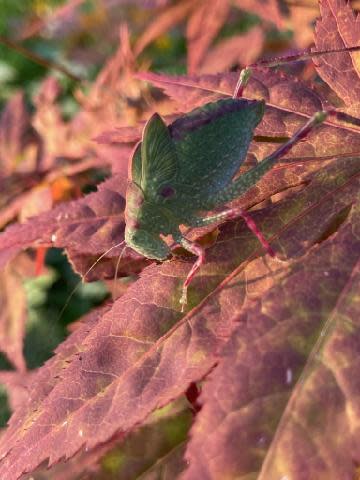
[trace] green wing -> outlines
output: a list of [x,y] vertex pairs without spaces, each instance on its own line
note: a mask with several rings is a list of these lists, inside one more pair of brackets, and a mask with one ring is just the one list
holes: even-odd
[[130,180],[134,182],[139,186],[141,186],[142,167],[141,154],[141,142],[138,142],[135,147],[132,157],[128,174]]
[[225,99],[207,104],[181,117],[168,127],[175,146],[179,164],[179,169],[175,187],[178,193],[176,200],[181,210],[186,199],[188,208],[190,202],[192,210],[207,209],[217,205],[217,196],[231,183],[234,176],[245,159],[255,128],[262,118],[264,110],[264,102],[255,100],[235,99]]
[[141,186],[146,196],[156,198],[159,194],[160,187],[168,186],[172,186],[176,178],[178,167],[178,160],[174,144],[170,136],[169,129],[158,114],[154,114],[149,120],[144,128],[141,146]]
[[255,100],[235,99],[225,99],[202,106],[183,116],[167,127],[159,115],[155,114],[150,118],[144,129],[142,142],[137,145],[132,159],[131,170],[131,179],[141,187],[145,195],[154,202],[163,204],[181,223],[186,224],[190,217],[200,210],[208,210],[221,204],[222,192],[229,187],[245,158],[253,135],[253,131],[262,118],[264,110],[264,102]]

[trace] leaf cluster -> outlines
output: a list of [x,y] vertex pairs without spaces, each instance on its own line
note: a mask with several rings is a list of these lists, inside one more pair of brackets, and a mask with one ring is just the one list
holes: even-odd
[[[189,308],[185,315],[179,305],[181,286],[195,260],[176,248],[171,259],[159,264],[127,249],[120,262],[113,298],[68,325],[67,339],[55,310],[45,307],[51,289],[58,280],[49,260],[55,249],[63,249],[73,269],[87,281],[112,281],[123,245],[112,248],[123,240],[128,159],[141,134],[145,120],[156,110],[169,123],[194,108],[233,94],[238,75],[233,69],[256,60],[264,50],[270,51],[286,41],[285,25],[293,26],[292,46],[309,46],[316,7],[300,20],[299,8],[291,4],[284,11],[276,1],[213,1],[198,0],[137,2],[138,7],[124,2],[92,2],[88,9],[73,0],[53,10],[49,18],[69,21],[61,24],[71,38],[81,19],[106,18],[94,31],[117,46],[93,81],[83,81],[72,91],[76,109],[69,118],[64,116],[61,80],[54,74],[42,79],[29,111],[23,91],[16,92],[4,106],[0,121],[0,228],[0,348],[6,357],[1,366],[0,382],[6,386],[12,415],[0,441],[0,479],[13,480],[29,473],[36,479],[84,478],[97,479],[153,478],[294,480],[356,478],[360,457],[358,442],[359,405],[358,370],[360,335],[358,328],[360,232],[359,178],[360,129],[331,118],[292,150],[271,172],[233,205],[247,209],[278,255],[274,259],[266,255],[241,218],[185,233],[206,246],[207,261],[189,288]],[[313,64],[282,70],[257,69],[244,92],[245,99],[265,99],[267,106],[239,175],[273,151],[319,109],[334,107],[354,117],[360,117],[360,53],[343,52],[317,58]],[[316,49],[336,49],[360,44],[359,16],[342,0],[322,0],[314,34]],[[26,328],[39,321],[33,310],[39,307],[54,329],[41,328],[43,343],[59,342],[52,357],[38,368],[23,355],[40,344],[26,336]],[[27,24],[28,35],[39,35],[48,20],[39,17]],[[176,74],[153,72],[160,66],[170,67],[182,51]],[[77,59],[81,43],[75,43],[68,56]],[[115,26],[120,11],[129,24]],[[104,291],[96,290],[91,297],[100,302]],[[155,56],[166,49],[169,56]]]

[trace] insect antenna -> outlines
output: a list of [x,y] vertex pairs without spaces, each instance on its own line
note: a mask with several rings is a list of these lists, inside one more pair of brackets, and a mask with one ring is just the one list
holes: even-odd
[[238,81],[234,90],[233,98],[237,98],[243,96],[243,91],[247,84],[252,74],[252,70],[261,67],[266,67],[270,68],[275,67],[289,63],[305,60],[323,55],[347,52],[353,52],[360,51],[360,45],[356,46],[334,49],[313,51],[307,51],[307,50],[294,54],[277,57],[261,60],[253,64],[246,66],[240,73]]
[[[84,280],[86,277],[104,257],[114,249],[121,246],[121,245],[125,243],[125,239],[123,241],[119,243],[114,245],[107,250],[97,258],[95,262],[90,266],[83,276]],[[69,295],[57,318],[57,322],[60,320],[75,293],[77,292],[83,282],[84,281],[80,280]],[[122,254],[125,249],[124,248],[119,257],[120,259],[122,255]],[[118,267],[118,263],[116,267],[117,269]]]
[[248,65],[248,68],[263,66],[268,67],[274,67],[293,62],[301,61],[316,57],[323,55],[347,52],[353,52],[360,51],[360,45],[355,46],[347,47],[342,47],[337,49],[319,50],[310,51],[306,50],[293,54],[275,57],[268,59],[261,60],[253,64]]
[[121,252],[118,257],[116,265],[115,272],[113,280],[113,285],[112,290],[113,300],[115,300],[116,296],[116,284],[119,266],[122,258],[126,249],[129,247],[126,245]]

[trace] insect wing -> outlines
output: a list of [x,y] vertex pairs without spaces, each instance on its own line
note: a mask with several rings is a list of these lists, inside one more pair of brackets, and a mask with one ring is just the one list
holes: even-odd
[[142,171],[141,148],[141,142],[138,142],[136,145],[134,150],[132,156],[129,166],[128,175],[129,180],[136,183],[139,187],[141,185],[142,175]]
[[[178,169],[178,161],[176,151],[167,126],[158,114],[154,114],[147,123],[144,129],[141,147],[141,183],[140,185],[146,196],[155,198],[158,196],[159,190],[162,186],[170,185],[175,181]],[[138,170],[137,162],[137,158],[134,167],[136,174]]]
[[227,187],[245,159],[255,128],[262,118],[264,110],[264,102],[241,99],[223,99],[203,106],[181,117],[168,127],[175,146],[179,164],[179,171],[177,176],[178,192],[188,199],[191,194],[193,207],[206,209],[210,199],[213,199],[216,193]]

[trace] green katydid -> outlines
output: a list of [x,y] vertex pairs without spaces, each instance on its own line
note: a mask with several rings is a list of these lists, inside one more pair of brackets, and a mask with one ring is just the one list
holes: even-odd
[[[190,252],[198,256],[184,283],[180,301],[183,310],[187,300],[187,287],[205,259],[204,249],[184,237],[179,230],[181,223],[190,226],[203,226],[219,221],[241,216],[271,256],[275,254],[248,213],[240,209],[227,209],[213,216],[203,217],[200,213],[226,203],[246,192],[287,152],[330,114],[334,114],[341,119],[360,126],[360,121],[340,112],[330,111],[318,112],[303,125],[290,139],[252,169],[234,181],[232,179],[244,160],[256,125],[260,122],[264,109],[264,102],[254,100],[250,101],[239,98],[252,70],[246,68],[240,74],[233,98],[210,103],[181,117],[168,127],[158,114],[154,114],[144,127],[142,139],[136,146],[130,163],[125,215],[126,219],[125,240],[112,246],[96,259],[84,274],[84,279],[101,260],[113,250],[125,244],[150,259],[165,260],[172,251],[160,236],[170,233],[177,242]],[[358,46],[334,50],[309,52],[304,54],[284,57],[279,59],[262,61],[251,67],[262,65],[272,66],[324,54],[360,50]],[[115,281],[121,259],[125,251],[125,247],[119,255],[114,276]],[[69,296],[60,313],[60,317],[77,289],[79,284]],[[200,155],[195,158],[195,154],[200,147]]]
[[[157,113],[153,114],[144,127],[142,139],[136,146],[130,163],[125,215],[126,222],[125,241],[127,245],[148,258],[163,261],[172,252],[161,236],[171,235],[176,243],[198,257],[184,282],[180,301],[183,309],[187,302],[187,288],[196,273],[205,260],[205,251],[201,246],[186,239],[180,231],[178,226],[199,227],[241,215],[271,256],[274,252],[247,213],[239,209],[227,209],[212,216],[204,217],[202,213],[219,207],[242,195],[256,183],[283,156],[315,127],[323,122],[329,114],[337,115],[336,111],[318,111],[287,141],[257,165],[243,175],[232,180],[245,158],[255,129],[264,115],[265,101],[239,99],[251,73],[251,68],[246,68],[241,73],[233,97],[206,104],[181,117],[168,126]],[[312,52],[309,56],[333,52]],[[286,59],[294,60],[295,56]],[[358,50],[359,46],[351,49]]]

